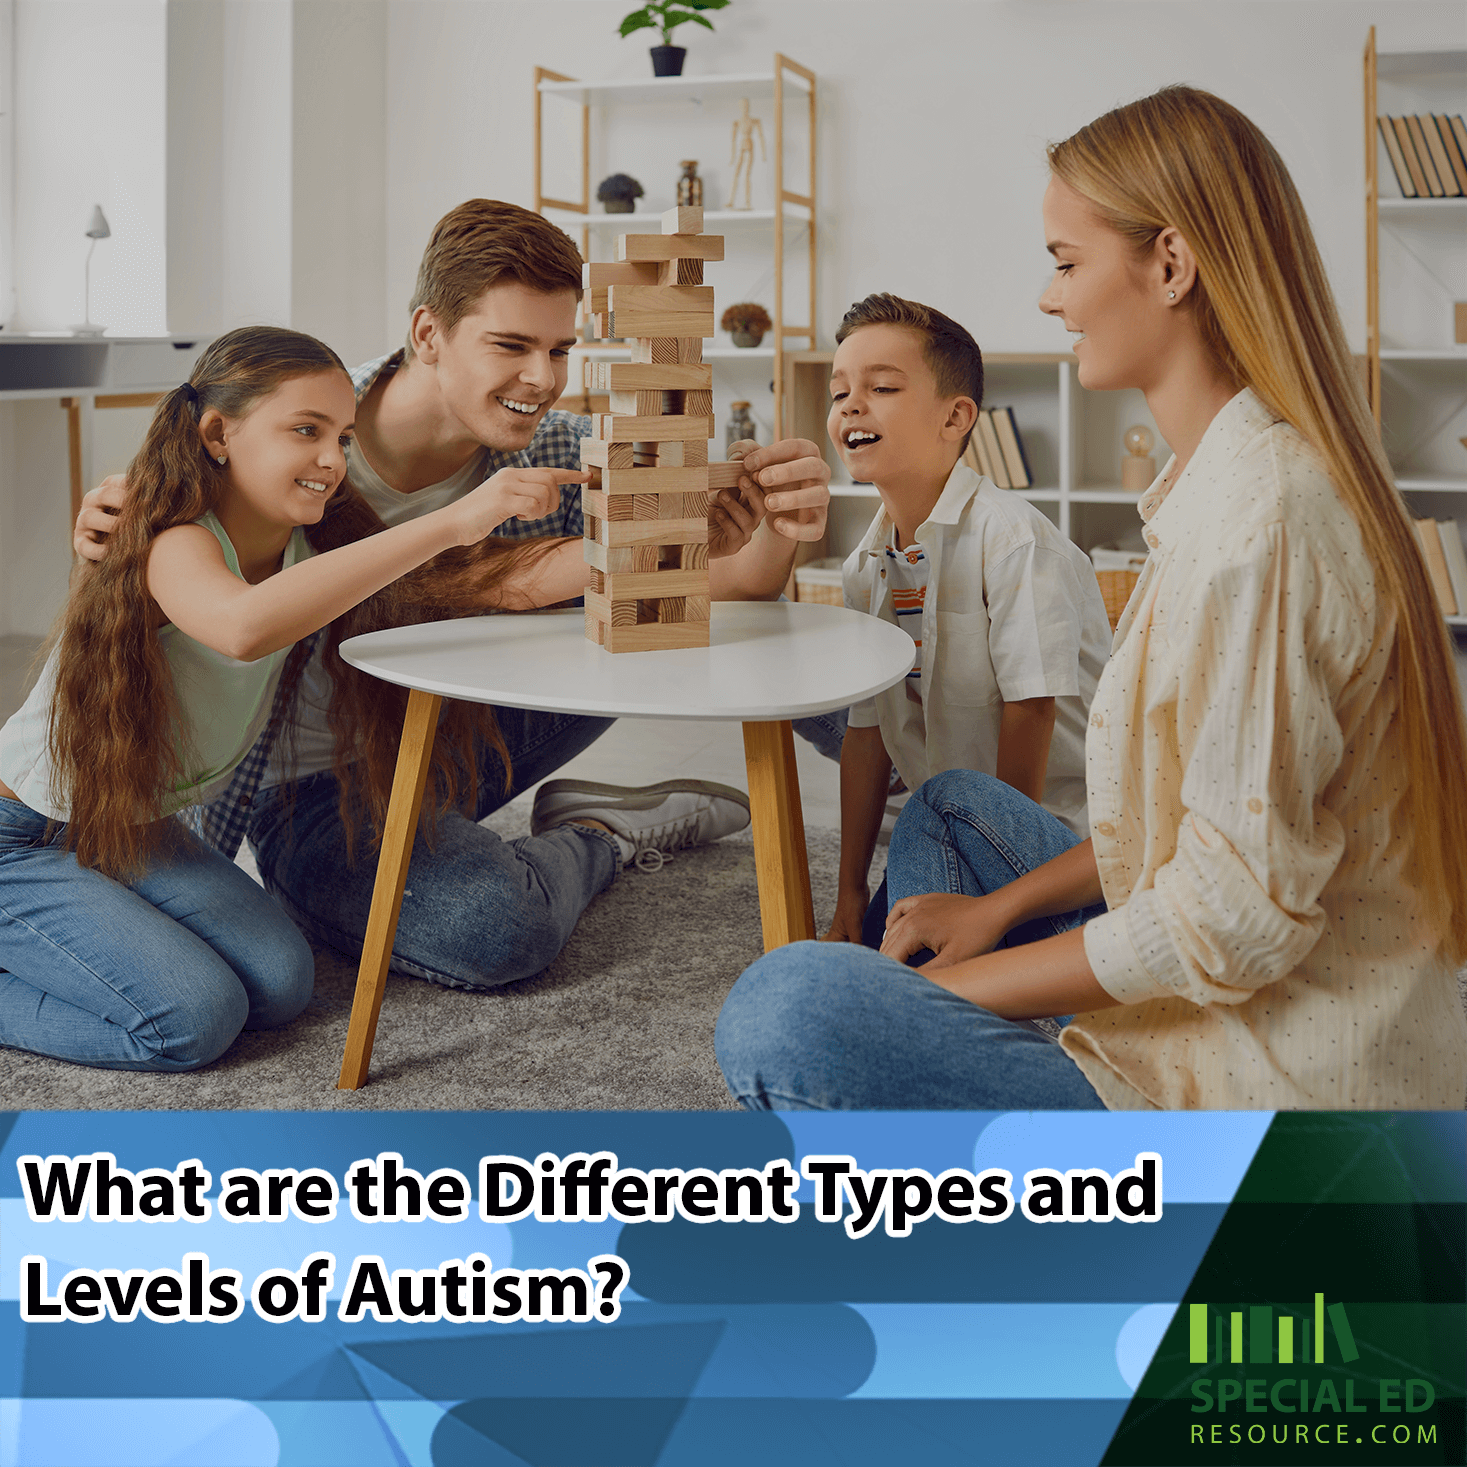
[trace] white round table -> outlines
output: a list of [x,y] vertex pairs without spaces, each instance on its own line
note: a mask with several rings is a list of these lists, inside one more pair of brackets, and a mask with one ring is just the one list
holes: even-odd
[[442,698],[595,716],[740,720],[743,724],[757,875],[765,950],[815,935],[798,784],[790,719],[843,708],[900,682],[912,666],[916,648],[908,634],[874,616],[814,603],[716,602],[712,607],[709,647],[612,654],[586,640],[584,614],[578,610],[488,616],[394,628],[350,639],[340,649],[346,662],[410,692],[339,1086],[355,1089],[365,1082]]

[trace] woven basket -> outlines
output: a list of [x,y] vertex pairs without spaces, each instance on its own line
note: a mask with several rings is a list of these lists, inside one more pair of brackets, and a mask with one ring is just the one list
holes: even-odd
[[842,561],[838,558],[827,558],[812,561],[797,567],[794,574],[796,601],[840,606],[844,605],[841,572]]
[[1137,583],[1146,558],[1143,554],[1095,549],[1091,554],[1107,616],[1112,629],[1116,627]]

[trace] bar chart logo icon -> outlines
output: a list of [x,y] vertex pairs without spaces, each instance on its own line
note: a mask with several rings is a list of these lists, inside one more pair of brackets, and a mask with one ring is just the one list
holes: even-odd
[[[1338,1348],[1340,1361],[1348,1363],[1360,1357],[1343,1303],[1325,1304],[1323,1293],[1315,1293],[1312,1314],[1275,1313],[1274,1305],[1250,1305],[1247,1309],[1247,1364],[1262,1364],[1325,1363],[1326,1315]],[[1199,1303],[1189,1305],[1189,1360],[1191,1364],[1244,1363],[1244,1310]],[[1209,1331],[1209,1316],[1214,1326]]]

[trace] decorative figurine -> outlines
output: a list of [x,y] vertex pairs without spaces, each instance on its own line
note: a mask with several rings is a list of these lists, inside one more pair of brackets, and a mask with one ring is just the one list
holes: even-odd
[[731,453],[735,444],[742,442],[752,442],[757,440],[756,428],[750,413],[750,402],[741,400],[730,403],[731,415],[726,427],[726,453]]
[[720,328],[729,332],[736,347],[750,348],[759,346],[765,333],[772,327],[772,321],[764,307],[756,303],[747,302],[730,305],[720,317]]
[[597,199],[603,203],[605,213],[634,213],[636,199],[644,195],[644,189],[637,180],[629,175],[618,173],[609,176],[600,183],[597,190]]
[[1125,430],[1123,441],[1128,456],[1122,461],[1121,483],[1123,489],[1142,493],[1149,487],[1156,477],[1155,459],[1150,456],[1154,443],[1154,435],[1145,425],[1133,425]]
[[754,154],[753,138],[757,131],[762,158],[767,162],[767,150],[760,120],[750,116],[748,98],[741,100],[741,115],[733,122],[731,162],[735,167],[727,208],[733,209],[740,176],[743,175],[745,200],[742,209],[751,209],[751,189]]
[[677,183],[677,204],[681,207],[703,207],[703,181],[697,174],[697,160],[682,160],[681,165],[683,172]]

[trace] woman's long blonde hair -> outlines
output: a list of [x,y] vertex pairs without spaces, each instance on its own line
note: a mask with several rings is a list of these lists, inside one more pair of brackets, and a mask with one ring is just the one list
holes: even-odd
[[1450,642],[1405,503],[1397,492],[1304,210],[1283,160],[1260,130],[1235,108],[1207,92],[1177,85],[1115,110],[1048,150],[1052,174],[1089,201],[1103,220],[1144,252],[1168,226],[1179,230],[1197,257],[1198,277],[1191,301],[1202,336],[1233,381],[1252,389],[1268,408],[1299,431],[1323,457],[1336,492],[1358,522],[1375,570],[1377,595],[1397,611],[1396,671],[1407,780],[1398,827],[1412,834],[1412,878],[1448,959],[1467,961],[1467,735]]

